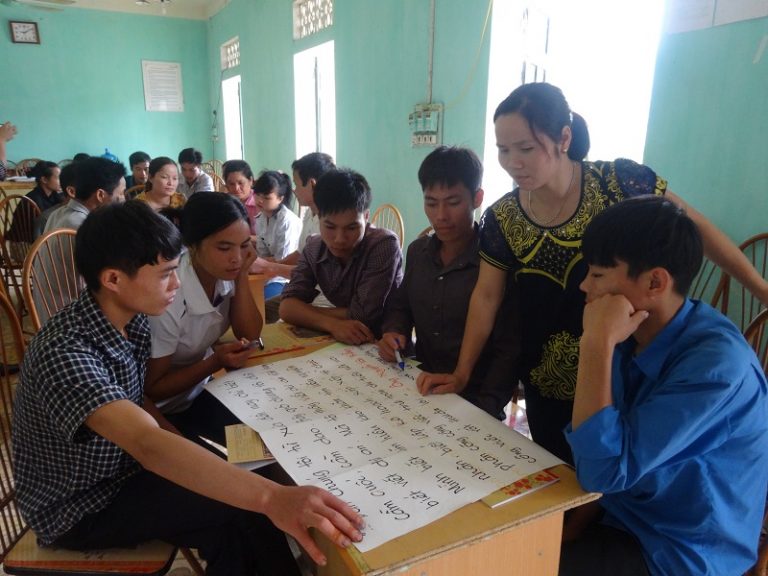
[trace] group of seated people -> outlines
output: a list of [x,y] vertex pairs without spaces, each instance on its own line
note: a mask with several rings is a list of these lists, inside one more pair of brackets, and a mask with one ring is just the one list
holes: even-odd
[[[478,227],[473,216],[482,203],[482,163],[468,148],[440,146],[426,156],[417,172],[426,214],[433,231],[409,244],[405,265],[396,235],[368,223],[372,192],[364,175],[335,166],[330,156],[314,152],[293,162],[293,180],[299,205],[307,207],[302,222],[285,207],[293,191],[285,174],[267,171],[256,179],[246,161],[232,160],[223,165],[228,194],[190,194],[173,223],[150,202],[111,203],[125,172],[89,158],[75,169],[74,198],[86,208],[77,217],[76,261],[87,286],[78,300],[48,321],[33,340],[25,357],[14,411],[14,456],[19,507],[42,543],[77,548],[127,546],[153,537],[200,550],[209,574],[298,574],[281,530],[293,536],[317,564],[327,561],[308,533],[314,527],[342,547],[361,539],[362,518],[347,504],[320,489],[282,486],[264,475],[236,470],[214,454],[200,437],[224,444],[224,427],[238,419],[203,387],[215,371],[243,367],[264,324],[248,287],[248,272],[258,266],[282,285],[268,303],[285,322],[329,333],[346,345],[376,344],[383,362],[410,355],[422,364],[417,387],[422,394],[457,393],[498,419],[519,380],[523,380],[534,440],[574,466],[583,488],[604,494],[597,506],[579,509],[566,519],[560,574],[717,574],[745,572],[754,560],[768,482],[768,385],[756,357],[737,329],[717,311],[685,296],[706,252],[720,254],[724,267],[754,277],[714,227],[665,188],[667,183],[646,167],[627,161],[589,162],[578,139],[579,117],[566,108],[559,125],[528,112],[532,101],[565,98],[553,86],[524,85],[500,105],[495,120],[500,162],[520,186],[487,209]],[[175,162],[148,161],[147,179],[170,199],[177,191]],[[557,188],[562,194],[550,213],[530,191]],[[283,235],[275,229],[299,229],[298,240],[278,250]],[[87,185],[89,170],[110,175]],[[558,387],[542,385],[550,374],[560,375]],[[761,295],[768,294],[766,282],[752,284]],[[231,327],[235,341],[218,342]]]

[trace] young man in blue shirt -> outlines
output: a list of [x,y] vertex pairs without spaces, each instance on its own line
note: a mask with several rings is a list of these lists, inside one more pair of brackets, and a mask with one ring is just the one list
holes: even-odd
[[595,217],[584,235],[582,249],[590,270],[581,286],[587,297],[572,422],[565,430],[574,455],[578,479],[585,489],[601,493],[602,520],[562,547],[560,574],[640,574],[663,575],[696,574],[743,574],[754,562],[768,480],[768,388],[758,360],[736,327],[711,306],[685,297],[702,261],[702,242],[695,224],[675,204],[658,197],[641,197],[616,204]]

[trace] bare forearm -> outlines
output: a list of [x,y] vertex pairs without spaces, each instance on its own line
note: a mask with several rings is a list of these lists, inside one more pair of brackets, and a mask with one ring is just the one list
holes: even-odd
[[335,321],[346,318],[346,309],[342,308],[328,308],[316,307],[295,298],[287,298],[282,301],[280,305],[280,316],[284,321],[294,325],[301,326],[327,332],[331,332]]
[[300,256],[300,251],[295,251],[275,263],[292,267],[296,265]]
[[214,353],[206,358],[188,366],[171,369],[162,376],[151,382],[147,381],[145,391],[148,397],[155,401],[164,400],[191,389],[197,384],[212,374],[223,368]]
[[263,319],[251,293],[249,280],[247,274],[239,277],[236,283],[235,295],[232,301],[229,315],[234,335],[238,338],[245,338],[250,341],[258,338],[263,327]]
[[580,424],[605,407],[611,405],[612,401],[611,384],[611,363],[613,351],[613,347],[602,338],[586,334],[581,337],[577,380],[572,418],[572,426],[575,430]]
[[475,290],[471,297],[460,355],[454,372],[466,382],[469,378],[493,328],[496,314],[500,304],[500,300],[496,301],[488,298]]

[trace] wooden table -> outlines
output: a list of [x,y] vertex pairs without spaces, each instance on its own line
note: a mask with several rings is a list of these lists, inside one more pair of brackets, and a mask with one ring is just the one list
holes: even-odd
[[[343,551],[316,532],[315,537],[329,560],[326,566],[317,568],[317,576],[368,576],[391,575],[405,576],[536,575],[557,575],[564,511],[597,499],[600,495],[587,493],[581,489],[571,468],[562,464],[553,469],[560,481],[493,510],[480,502],[472,503],[434,522],[365,553],[360,553],[354,546]],[[303,355],[323,347],[315,342],[309,342],[305,349],[252,359],[250,366]],[[278,330],[285,331],[285,325],[266,325],[262,335],[267,345]]]
[[23,182],[4,180],[6,181],[0,181],[0,188],[4,191],[6,195],[16,194],[20,194],[24,195],[33,189],[36,185],[35,181]]

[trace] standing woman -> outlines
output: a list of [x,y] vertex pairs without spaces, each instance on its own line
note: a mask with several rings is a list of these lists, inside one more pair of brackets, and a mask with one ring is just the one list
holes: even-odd
[[228,160],[223,165],[223,177],[227,189],[227,193],[239,199],[244,206],[247,212],[251,235],[255,237],[257,233],[256,220],[259,210],[253,188],[254,179],[252,170],[248,163],[243,160]]
[[667,183],[650,168],[625,159],[589,162],[584,160],[589,148],[589,136],[585,120],[572,112],[559,88],[546,83],[531,83],[517,88],[497,107],[494,117],[499,163],[519,186],[491,206],[482,217],[480,237],[481,262],[478,281],[471,297],[468,318],[459,359],[453,374],[421,374],[417,383],[422,394],[462,391],[492,328],[508,279],[518,283],[521,338],[520,372],[525,389],[527,413],[533,440],[561,458],[572,463],[571,453],[562,430],[571,420],[585,297],[578,287],[588,271],[581,252],[582,234],[593,217],[608,206],[634,196],[648,194],[663,195],[686,210],[699,227],[707,256],[768,304],[768,283],[758,274],[734,244],[708,220],[667,189]]
[[149,164],[148,177],[144,191],[137,195],[134,199],[146,202],[157,212],[166,209],[178,209],[183,207],[186,202],[186,197],[177,191],[178,181],[178,169],[176,163],[170,158],[161,156],[153,159]]
[[[253,185],[253,189],[260,212],[256,219],[257,238],[256,249],[259,257],[272,262],[281,260],[298,249],[302,228],[302,221],[290,208],[292,189],[290,178],[287,174],[277,171],[263,171]],[[264,286],[265,299],[279,295],[289,279],[278,276],[270,279]]]
[[214,190],[212,178],[202,170],[202,153],[193,148],[186,148],[179,153],[178,162],[181,167],[182,178],[178,186],[178,191],[188,198],[193,194],[197,192]]
[[[212,374],[223,368],[241,368],[251,353],[248,343],[258,338],[261,332],[263,321],[251,294],[248,278],[248,268],[255,258],[245,210],[237,199],[225,194],[194,194],[183,209],[180,227],[183,241],[188,250],[181,256],[177,273],[181,284],[173,302],[160,317],[149,317],[152,334],[152,349],[146,376],[145,391],[172,423],[186,436],[194,440],[200,435],[224,445],[224,426],[240,421],[203,387]],[[230,327],[238,341],[214,345]]]

